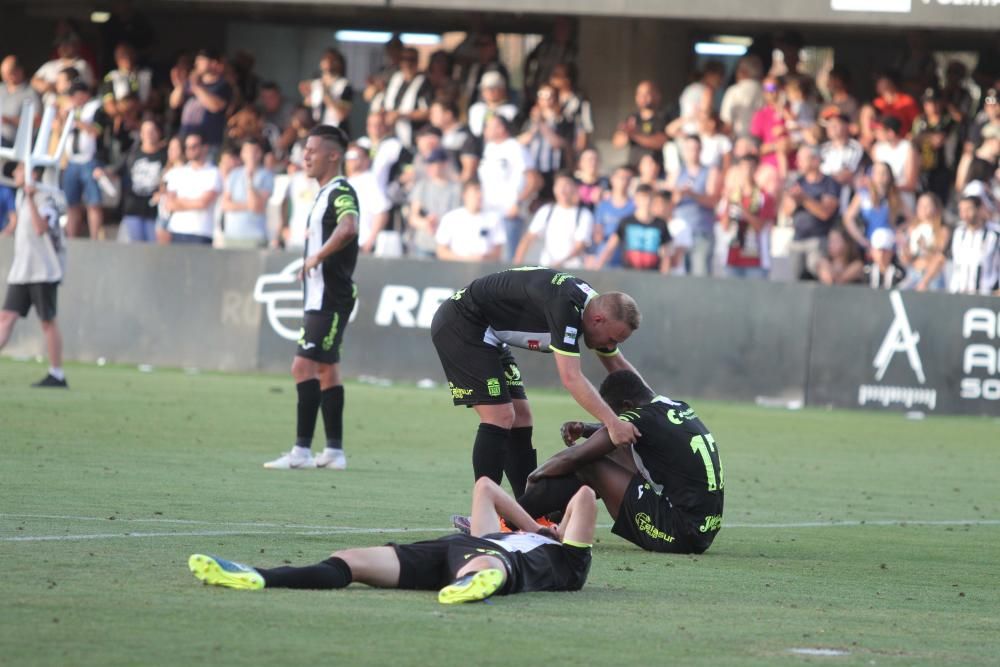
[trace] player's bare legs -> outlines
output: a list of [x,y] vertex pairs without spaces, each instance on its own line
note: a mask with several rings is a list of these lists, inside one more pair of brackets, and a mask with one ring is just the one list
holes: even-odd
[[634,475],[634,471],[620,465],[615,461],[608,458],[586,465],[577,471],[576,476],[585,484],[592,488],[601,498],[612,518],[617,518],[622,500]]
[[5,310],[0,310],[0,350],[4,347],[9,340],[17,320],[19,316],[17,312]]
[[[48,321],[42,321],[41,326],[46,345],[50,366],[55,369],[62,369],[62,339],[60,330],[55,320]],[[0,347],[2,347],[2,342],[0,342]]]
[[342,559],[349,567],[352,574],[352,580],[369,586],[385,588],[394,588],[398,587],[400,575],[400,565],[398,556],[392,547],[382,546],[368,548],[350,549],[334,552],[330,557]]

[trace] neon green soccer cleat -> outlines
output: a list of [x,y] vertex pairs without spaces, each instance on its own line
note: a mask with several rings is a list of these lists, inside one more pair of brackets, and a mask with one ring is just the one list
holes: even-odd
[[438,601],[443,604],[454,604],[484,600],[497,592],[504,583],[504,572],[498,569],[486,569],[462,577],[439,591]]
[[214,585],[243,590],[262,590],[265,585],[264,579],[257,571],[250,567],[213,556],[201,554],[192,554],[188,561],[189,568],[195,577],[207,585]]

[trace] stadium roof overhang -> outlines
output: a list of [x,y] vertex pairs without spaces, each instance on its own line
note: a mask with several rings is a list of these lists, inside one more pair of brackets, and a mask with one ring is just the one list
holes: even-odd
[[[966,31],[1000,31],[1000,0],[697,0],[545,0],[505,0],[501,3],[490,0],[146,0],[135,3],[137,7],[166,9],[197,6],[199,11],[225,13],[242,12],[260,18],[327,16],[353,23],[363,23],[377,19],[381,24],[430,25],[460,29],[467,28],[471,12],[480,17],[489,16],[488,24],[500,30],[528,32],[554,15],[654,18],[745,24],[836,28],[923,29]],[[88,4],[95,10],[111,3],[100,0],[85,2],[66,0],[21,0],[34,12],[47,14],[63,9],[78,12]]]

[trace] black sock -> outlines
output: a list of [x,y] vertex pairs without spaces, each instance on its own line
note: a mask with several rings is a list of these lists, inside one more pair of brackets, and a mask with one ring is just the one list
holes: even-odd
[[504,461],[504,471],[510,484],[515,497],[520,496],[524,493],[528,475],[537,467],[537,452],[532,447],[532,435],[533,429],[530,425],[526,427],[516,427],[511,429]]
[[472,455],[475,480],[485,475],[498,484],[502,481],[505,454],[510,431],[495,425],[481,422],[477,432]]
[[313,437],[320,404],[320,383],[318,379],[302,381],[296,385],[298,395],[297,412],[297,418],[296,445],[307,448],[311,447]]
[[342,449],[343,429],[343,412],[345,400],[345,394],[343,385],[338,385],[321,391],[321,407],[324,423],[327,447],[335,449]]
[[269,569],[255,568],[264,579],[266,588],[282,588],[319,590],[344,588],[352,582],[353,576],[350,568],[346,562],[337,557],[332,557],[322,562],[314,565],[303,567],[280,567]]
[[546,477],[529,485],[526,491],[516,499],[519,505],[531,516],[535,518],[554,512],[564,510],[569,501],[582,486],[582,482],[574,475],[568,475],[557,477]]

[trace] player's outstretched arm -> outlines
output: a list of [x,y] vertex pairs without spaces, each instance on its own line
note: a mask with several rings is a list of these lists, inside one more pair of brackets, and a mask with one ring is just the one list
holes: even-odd
[[558,529],[559,536],[563,542],[576,546],[589,546],[593,544],[596,525],[597,509],[596,493],[589,487],[584,485],[573,497],[568,504],[563,520]]
[[602,427],[584,442],[566,448],[549,459],[529,475],[528,482],[535,482],[545,477],[555,477],[572,474],[582,467],[602,458],[613,451],[615,447],[606,428]]
[[617,415],[605,402],[587,378],[582,373],[579,356],[556,352],[554,355],[560,378],[564,386],[582,408],[595,417],[608,429],[612,442],[620,446],[633,443],[641,434],[633,425],[619,421]]
[[475,483],[470,520],[471,524],[470,533],[474,536],[480,536],[501,531],[498,516],[528,532],[537,532],[541,527],[522,507],[497,484],[487,477],[481,477]]

